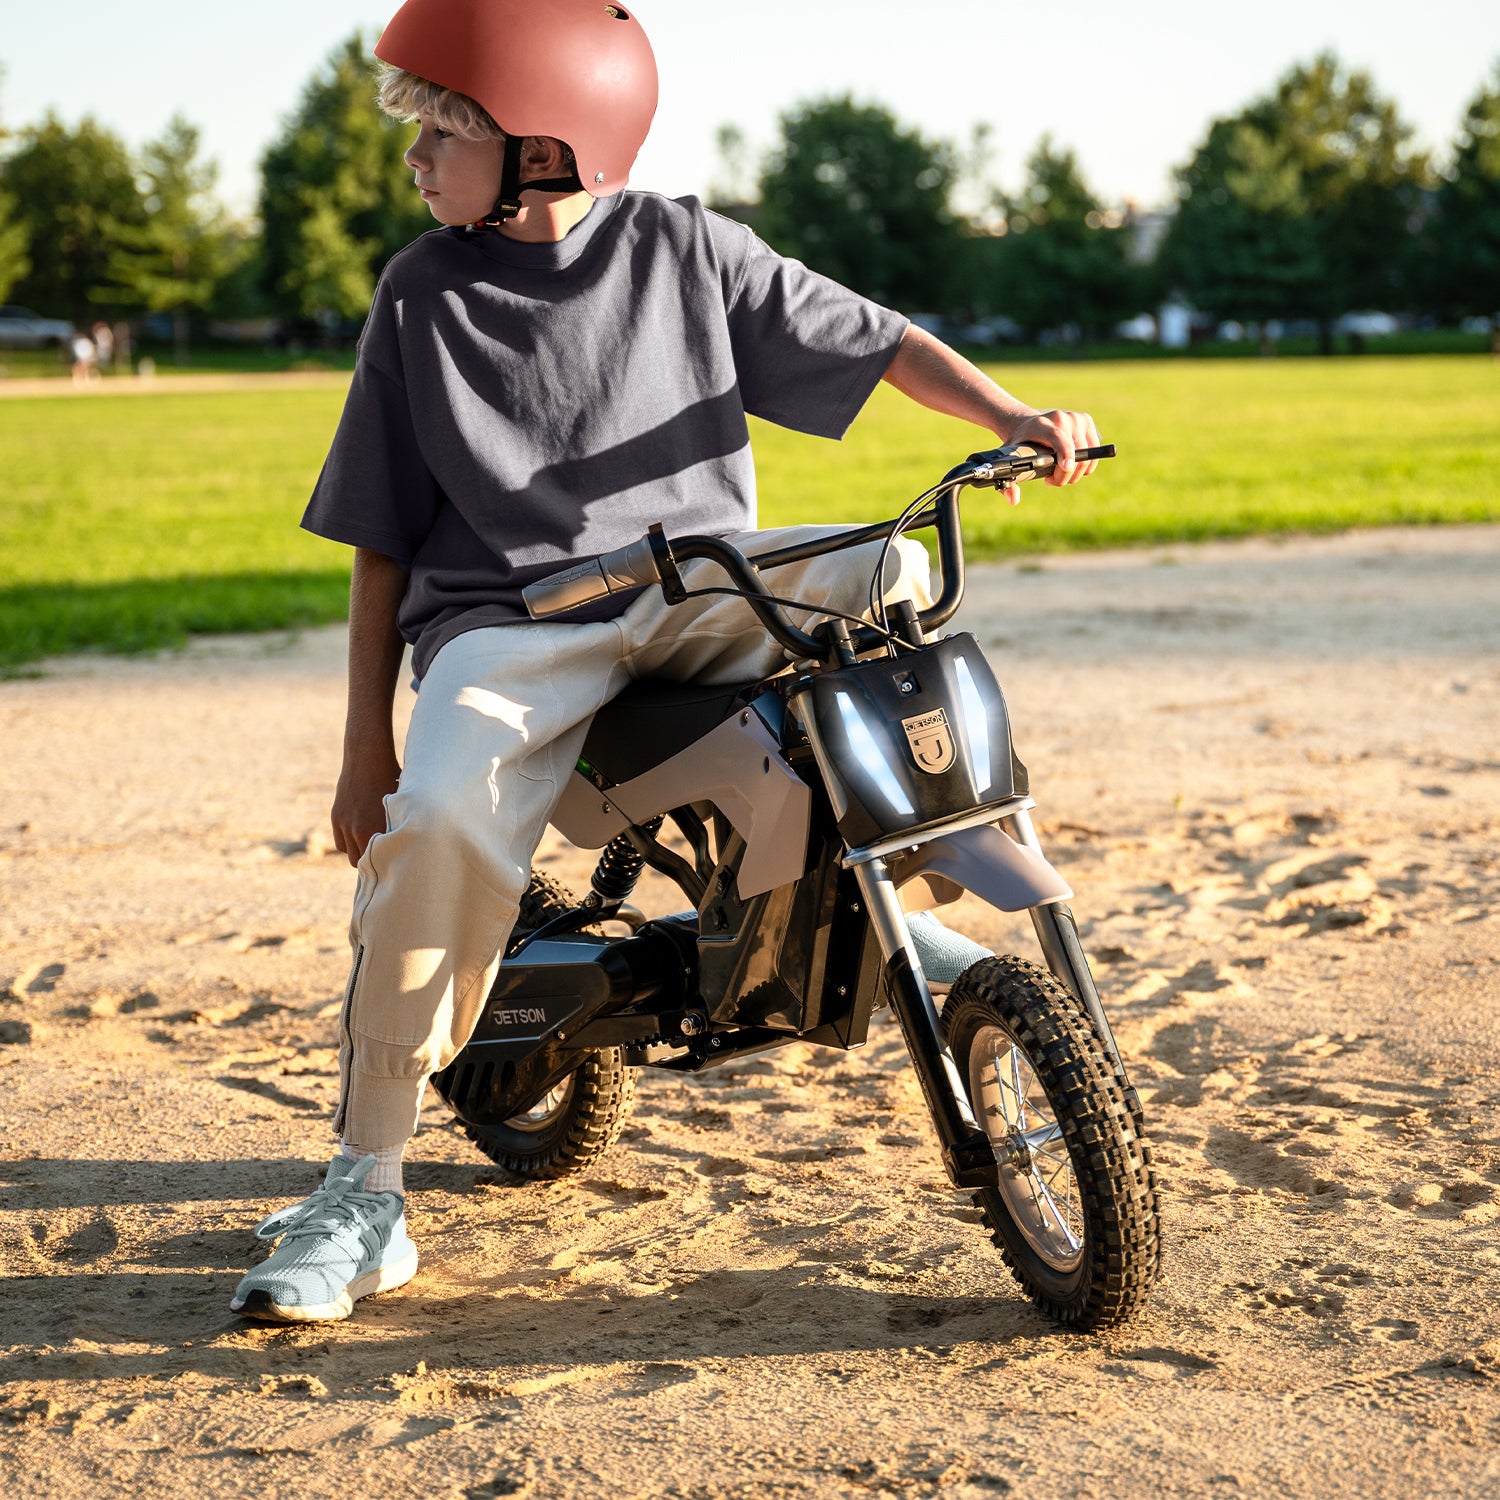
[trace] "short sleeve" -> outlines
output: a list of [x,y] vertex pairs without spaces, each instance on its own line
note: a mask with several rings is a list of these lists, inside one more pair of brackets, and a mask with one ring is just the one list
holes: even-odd
[[889,366],[908,325],[908,319],[775,252],[744,226],[710,213],[709,221],[720,259],[733,354],[745,411],[790,429],[828,438],[842,438]]
[[408,566],[431,529],[442,501],[442,492],[422,456],[405,387],[388,366],[400,366],[389,304],[378,294],[365,335],[361,339],[360,356],[335,436],[300,525],[321,537],[385,554]]

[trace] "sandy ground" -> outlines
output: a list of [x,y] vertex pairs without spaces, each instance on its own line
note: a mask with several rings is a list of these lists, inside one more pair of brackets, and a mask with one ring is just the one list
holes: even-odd
[[269,387],[315,389],[348,385],[350,378],[349,372],[313,371],[251,372],[236,374],[198,374],[165,372],[152,376],[112,376],[79,385],[60,377],[44,377],[0,379],[0,399],[42,396],[74,396],[82,398],[126,395],[130,396],[255,390]]
[[[993,650],[1037,789],[1042,835],[1065,873],[1158,1144],[1168,1241],[1162,1283],[1146,1317],[1103,1338],[1059,1334],[1035,1316],[940,1169],[915,1084],[888,1021],[860,1054],[784,1051],[688,1082],[646,1075],[626,1138],[594,1171],[560,1186],[504,1189],[433,1101],[407,1173],[423,1273],[338,1326],[284,1330],[241,1322],[226,1307],[263,1212],[311,1189],[326,1157],[350,872],[322,832],[341,724],[342,633],[207,643],[159,660],[70,662],[0,687],[0,1157],[0,1487],[6,1495],[595,1495],[1486,1496],[1500,1492],[1500,1065],[1497,1061],[1500,864],[1500,527],[1217,546],[978,569],[965,619]],[[975,905],[961,922],[992,943],[1022,944],[1010,921]],[[549,846],[548,867],[582,879],[581,856]]]

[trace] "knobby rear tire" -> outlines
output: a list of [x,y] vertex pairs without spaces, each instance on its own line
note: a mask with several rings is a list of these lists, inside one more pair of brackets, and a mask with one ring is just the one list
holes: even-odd
[[[1007,1138],[1006,1111],[1014,1114],[1015,1084],[978,1086],[1014,1064],[1030,1089],[1025,1063],[1046,1101],[1034,1115],[1035,1134],[1044,1133],[1048,1107],[1066,1149],[1066,1167],[1058,1167],[1057,1141],[1045,1145],[1034,1159],[1041,1176],[1057,1171],[1061,1194],[1076,1186],[1066,1212],[1058,1215],[1025,1172],[1001,1170],[1006,1191],[984,1188],[972,1198],[1009,1268],[1039,1311],[1060,1324],[1085,1332],[1128,1320],[1145,1306],[1157,1277],[1160,1257],[1159,1197],[1150,1148],[1141,1128],[1138,1099],[1127,1097],[1095,1027],[1070,993],[1052,974],[1014,957],[999,956],[976,963],[955,982],[942,1010],[943,1032],[984,1127],[997,1141]],[[1020,1055],[997,1050],[1008,1040]]]
[[[498,1125],[463,1124],[464,1134],[498,1167],[497,1177],[514,1184],[560,1179],[588,1168],[616,1143],[634,1101],[634,1075],[618,1047],[593,1051],[545,1097],[554,1102],[550,1108],[541,1100],[532,1105],[536,1118],[526,1119],[524,1112]],[[567,887],[549,876],[534,874],[520,903],[516,933],[533,930],[579,904]]]
[[557,1086],[562,1096],[536,1128],[523,1129],[510,1122],[490,1127],[464,1125],[465,1134],[496,1165],[503,1180],[516,1184],[559,1179],[587,1168],[616,1143],[634,1100],[634,1076],[617,1047],[589,1053],[579,1067]]

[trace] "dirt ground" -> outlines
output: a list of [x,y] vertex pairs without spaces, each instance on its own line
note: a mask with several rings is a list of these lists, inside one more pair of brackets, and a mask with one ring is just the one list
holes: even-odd
[[[342,719],[342,632],[209,642],[157,660],[75,660],[0,686],[0,1271],[0,1487],[6,1495],[678,1496],[1491,1496],[1500,1491],[1500,1083],[1496,1014],[1500,991],[1500,527],[1176,548],[976,569],[964,619],[991,649],[1033,778],[1043,839],[1065,874],[1158,1147],[1167,1240],[1162,1280],[1147,1316],[1103,1337],[1058,1334],[1020,1296],[964,1198],[949,1190],[893,1025],[881,1019],[862,1053],[786,1050],[689,1081],[646,1075],[624,1141],[592,1171],[559,1186],[506,1189],[431,1100],[408,1167],[409,1217],[424,1258],[419,1279],[332,1326],[284,1330],[240,1321],[226,1307],[263,1213],[312,1189],[327,1158],[351,873],[323,832]],[[965,903],[955,924],[1031,955],[1013,920]],[[548,846],[546,867],[583,883],[585,858]]]
[[350,377],[347,372],[310,370],[300,371],[194,374],[167,372],[152,376],[112,376],[79,386],[60,377],[14,378],[0,379],[0,399],[42,396],[69,396],[88,398],[106,395],[157,395],[167,393],[200,393],[264,389],[268,387],[317,389],[347,385]]

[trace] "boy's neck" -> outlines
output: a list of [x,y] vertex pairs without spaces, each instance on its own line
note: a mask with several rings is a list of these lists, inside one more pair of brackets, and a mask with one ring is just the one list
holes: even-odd
[[526,243],[558,243],[588,214],[594,200],[586,191],[569,194],[523,192],[521,213],[500,226],[500,232],[507,237]]

